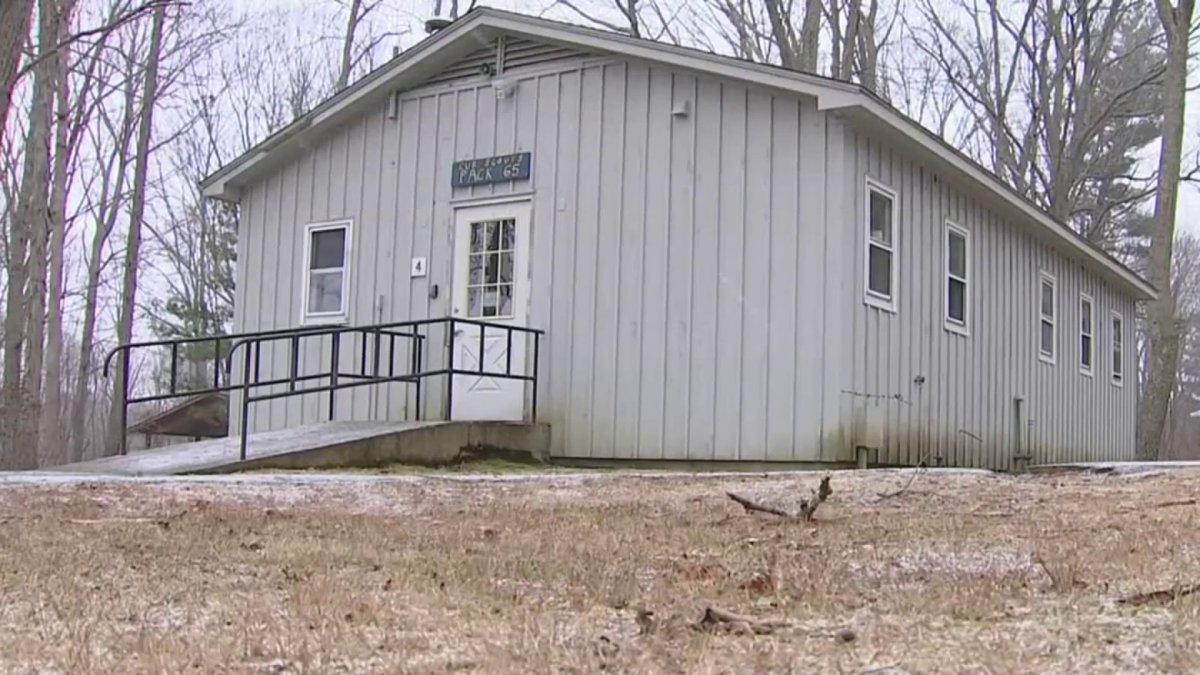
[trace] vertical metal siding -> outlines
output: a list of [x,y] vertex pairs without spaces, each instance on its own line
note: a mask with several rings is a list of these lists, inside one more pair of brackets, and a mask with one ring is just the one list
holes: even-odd
[[[552,425],[553,452],[567,456],[699,459],[814,460],[838,454],[821,448],[823,424],[836,429],[838,412],[825,410],[828,374],[821,314],[825,295],[824,170],[801,159],[810,148],[825,153],[824,117],[800,99],[633,62],[570,58],[521,75],[514,95],[498,101],[489,85],[471,79],[441,83],[402,94],[396,121],[380,109],[330,134],[314,149],[246,192],[237,319],[239,331],[290,326],[298,321],[305,223],[344,217],[353,220],[350,323],[442,316],[450,310],[454,200],[532,191],[530,323],[549,332],[543,353],[541,415]],[[453,160],[518,151],[534,153],[531,182],[450,190],[448,175]],[[365,418],[374,410],[394,418],[415,415],[406,386],[339,395],[338,419]],[[257,404],[251,421],[256,430],[320,421],[327,415],[325,396]],[[429,256],[429,277],[410,280],[407,261],[417,255]],[[431,383],[425,414],[438,415],[442,386]],[[327,347],[305,354],[305,366],[315,370],[330,357]],[[282,351],[270,363],[276,371],[287,372]],[[429,286],[441,286],[438,299],[429,299]]]
[[[923,460],[961,466],[1011,469],[1016,439],[1013,397],[1024,397],[1025,447],[1035,463],[1132,458],[1134,447],[1135,388],[1128,381],[1122,388],[1111,384],[1110,313],[1113,309],[1128,317],[1134,310],[1133,300],[986,206],[976,197],[861,130],[831,122],[830,144],[847,148],[844,213],[852,214],[853,222],[836,223],[837,211],[831,212],[831,228],[845,227],[854,232],[851,250],[843,253],[853,278],[853,297],[841,299],[853,308],[847,325],[853,337],[852,371],[841,405],[851,448],[860,443],[865,431],[852,423],[855,408],[880,407],[885,441],[878,461],[909,465]],[[898,311],[893,314],[864,304],[865,182],[869,175],[898,193],[897,214]],[[948,218],[970,232],[969,337],[944,329],[945,222]],[[1056,365],[1038,359],[1040,271],[1056,276]],[[1079,299],[1081,291],[1094,297],[1094,376],[1085,376],[1079,369]],[[1126,346],[1126,373],[1131,372],[1132,358]]]
[[[639,63],[564,56],[518,73],[515,93],[499,101],[486,81],[472,74],[403,93],[394,121],[381,108],[333,132],[303,156],[246,191],[239,248],[237,328],[247,330],[294,326],[299,319],[305,223],[344,218],[353,220],[350,323],[444,316],[451,308],[453,212],[457,200],[532,193],[529,323],[549,332],[542,353],[541,417],[552,424],[552,451],[565,457],[850,461],[856,441],[855,411],[867,404],[878,409],[886,438],[879,460],[904,465],[939,456],[944,463],[1007,468],[1015,439],[1012,397],[1026,398],[1027,438],[1037,461],[1125,457],[1132,451],[1134,390],[1131,329],[1134,304],[927,168],[798,97]],[[864,181],[869,174],[897,191],[898,313],[890,314],[863,305]],[[943,330],[944,220],[949,217],[970,231],[970,337]],[[533,152],[532,180],[452,190],[447,175],[454,160],[520,151]],[[339,394],[339,419],[416,415],[408,386]],[[1057,276],[1059,363],[1049,367],[1036,360],[1038,270]],[[276,428],[325,419],[327,398],[314,396],[257,405],[254,429]],[[1082,287],[1096,299],[1096,377],[1084,379],[1077,366],[1078,293]],[[1110,385],[1108,316],[1115,307],[1126,321],[1126,387]],[[423,414],[440,415],[444,382],[429,382]],[[409,279],[411,257],[428,256],[429,277]],[[328,345],[304,355],[309,370],[328,362]],[[271,369],[287,372],[282,349],[270,355]]]

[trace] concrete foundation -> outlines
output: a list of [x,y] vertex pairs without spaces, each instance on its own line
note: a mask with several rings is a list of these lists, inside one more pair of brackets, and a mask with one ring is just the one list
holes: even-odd
[[366,467],[397,463],[431,466],[451,464],[465,453],[514,455],[545,461],[549,446],[549,425],[494,422],[421,422],[403,423],[331,422],[250,435],[246,460],[241,459],[238,438],[226,438],[183,444],[53,468],[57,472],[137,476],[222,473],[259,469],[288,469]]

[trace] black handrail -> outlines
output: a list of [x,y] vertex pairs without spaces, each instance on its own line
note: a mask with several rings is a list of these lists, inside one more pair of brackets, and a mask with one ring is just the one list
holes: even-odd
[[[542,330],[478,320],[445,317],[358,326],[318,326],[219,336],[133,343],[117,347],[105,358],[104,375],[108,376],[111,359],[119,352],[125,351],[121,364],[124,397],[121,422],[124,429],[130,404],[222,392],[241,391],[240,457],[244,460],[247,452],[249,407],[251,403],[309,394],[329,393],[328,419],[333,420],[336,414],[335,392],[356,387],[392,383],[415,385],[415,409],[418,420],[423,416],[422,383],[427,377],[448,377],[444,412],[445,420],[451,417],[455,375],[477,375],[528,382],[532,387],[530,398],[530,421],[536,421],[538,401],[538,367]],[[170,347],[171,361],[170,393],[129,397],[129,355],[134,348]],[[176,387],[178,350],[181,345],[214,342],[214,384],[212,388],[179,392]],[[302,375],[300,365],[302,341],[327,336],[330,341],[329,369]],[[477,369],[462,368],[455,364],[455,345],[459,326],[479,327],[479,356]],[[286,378],[270,372],[264,380],[260,369],[263,344],[288,340],[289,362]],[[444,367],[428,369],[426,365],[426,345],[430,328],[444,324],[447,334]],[[503,332],[506,339],[507,353],[503,370],[487,370],[484,357],[488,331]],[[513,373],[513,334],[533,335],[531,373]],[[342,336],[361,338],[357,371],[342,371]],[[408,371],[397,374],[395,355],[397,337],[411,342]],[[241,349],[245,353],[240,384],[231,383],[234,357]],[[382,368],[382,343],[386,337],[388,341],[386,375]],[[274,388],[286,384],[287,390],[254,394],[261,387]],[[298,384],[329,379],[328,385],[312,387]],[[220,350],[222,342],[232,345],[222,358]],[[121,453],[126,453],[126,438],[122,432]],[[223,365],[227,376],[223,385],[219,373]],[[372,355],[368,366],[368,340]]]

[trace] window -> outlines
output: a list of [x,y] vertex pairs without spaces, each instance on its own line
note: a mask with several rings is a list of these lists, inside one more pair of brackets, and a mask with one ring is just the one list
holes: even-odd
[[881,185],[868,180],[867,189],[867,207],[866,226],[867,234],[866,257],[866,301],[870,304],[884,309],[895,310],[896,263],[895,258],[895,193]]
[[1094,338],[1093,299],[1081,293],[1079,305],[1080,309],[1079,319],[1080,323],[1079,328],[1080,368],[1083,373],[1090,376],[1093,372]]
[[347,312],[350,222],[329,223],[311,224],[306,227],[305,279],[303,289],[304,319],[344,319]]
[[1043,360],[1053,364],[1056,354],[1056,283],[1055,278],[1043,272],[1040,283],[1040,310],[1039,357]]
[[964,229],[948,222],[946,226],[946,304],[945,313],[946,327],[952,331],[965,333],[968,319],[969,233]]
[[1111,317],[1112,379],[1113,384],[1120,386],[1123,382],[1123,318],[1121,314],[1113,312]]
[[468,318],[510,318],[515,315],[513,306],[516,221],[512,217],[495,220],[472,222],[470,227],[469,276],[467,286]]

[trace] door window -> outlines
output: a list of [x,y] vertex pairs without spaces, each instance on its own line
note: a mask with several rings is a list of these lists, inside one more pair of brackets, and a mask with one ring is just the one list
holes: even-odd
[[513,318],[514,267],[515,245],[515,218],[500,219],[472,222],[470,226],[469,273],[467,288],[467,318],[484,319]]

